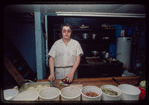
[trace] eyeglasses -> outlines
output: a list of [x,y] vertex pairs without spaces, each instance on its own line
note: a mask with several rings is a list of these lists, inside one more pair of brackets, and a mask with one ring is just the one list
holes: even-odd
[[62,33],[66,33],[66,31],[69,33],[71,33],[71,30],[70,29],[68,30],[62,30]]

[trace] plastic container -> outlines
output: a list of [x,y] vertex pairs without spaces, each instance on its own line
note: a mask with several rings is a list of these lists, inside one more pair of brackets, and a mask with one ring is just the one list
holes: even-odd
[[33,90],[27,90],[29,91],[25,91],[21,93],[20,93],[15,97],[11,100],[15,101],[38,101],[38,97],[39,93],[37,91]]
[[101,89],[101,90],[105,88],[110,88],[115,91],[118,92],[118,95],[114,96],[115,95],[109,95],[103,92],[102,93],[102,100],[106,101],[104,100],[109,101],[116,101],[120,100],[121,95],[121,91],[118,89],[119,88],[113,85],[104,85],[100,87]]
[[[101,99],[102,93],[101,89],[95,86],[86,86],[81,89],[82,97],[82,101],[100,101]],[[98,94],[98,96],[94,97],[90,97],[86,95],[85,96],[86,92],[90,92],[89,91],[92,92],[94,92]]]
[[80,100],[81,96],[81,89],[77,87],[73,86],[69,86],[71,87],[66,87],[61,90],[61,97],[62,101],[80,101],[81,99]]
[[16,89],[7,89],[3,91],[5,101],[6,100],[10,100],[15,97],[18,93],[18,90]]
[[140,92],[139,88],[129,84],[122,84],[117,87],[121,90],[121,93],[122,91],[121,100],[138,100],[139,98]]
[[50,87],[42,89],[39,93],[39,100],[42,101],[59,101],[60,99],[60,90],[57,88],[53,87]]

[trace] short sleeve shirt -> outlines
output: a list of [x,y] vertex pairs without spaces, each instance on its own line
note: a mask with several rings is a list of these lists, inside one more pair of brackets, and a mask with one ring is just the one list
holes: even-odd
[[67,45],[67,47],[65,44],[62,39],[60,39],[56,41],[51,48],[48,54],[48,56],[51,56],[56,59],[55,60],[54,66],[57,67],[69,66],[73,66],[74,62],[75,64],[76,56],[78,56],[79,54],[83,55],[83,51],[78,41],[77,41],[73,39],[71,39]]

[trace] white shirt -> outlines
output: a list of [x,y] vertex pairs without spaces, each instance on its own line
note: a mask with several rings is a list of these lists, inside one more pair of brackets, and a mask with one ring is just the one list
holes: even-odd
[[57,67],[72,66],[73,66],[74,62],[75,64],[76,56],[78,56],[79,54],[83,55],[83,51],[78,41],[74,40],[75,39],[70,39],[69,44],[68,42],[67,47],[65,44],[62,39],[60,39],[56,41],[53,45],[48,54],[48,56],[51,56],[56,59],[55,60],[54,66]]

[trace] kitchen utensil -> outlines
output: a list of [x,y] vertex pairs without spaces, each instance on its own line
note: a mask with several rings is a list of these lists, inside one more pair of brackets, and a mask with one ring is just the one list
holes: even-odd
[[93,56],[96,56],[100,53],[97,51],[91,51],[91,52]]
[[122,93],[121,98],[121,100],[134,100],[132,101],[137,100],[139,99],[140,92],[139,88],[129,84],[122,84],[118,86],[118,87]]
[[105,58],[111,58],[112,56],[113,55],[109,53],[105,53]]
[[83,34],[83,39],[88,39],[89,38],[89,34],[87,33],[83,33],[82,36]]
[[51,81],[51,84],[53,84],[53,86],[59,89],[57,85],[56,85],[54,81]]
[[81,92],[80,88],[73,86],[69,86],[71,87],[66,87],[61,90],[61,97],[62,101],[80,101],[81,96]]
[[79,27],[81,28],[85,29],[83,28],[89,28],[89,26],[88,26],[83,25]]
[[92,34],[92,39],[94,39],[95,41],[96,35],[97,34]]
[[10,100],[15,97],[18,93],[18,90],[16,89],[7,89],[3,91],[5,101],[6,100]]
[[108,28],[109,24],[108,23],[104,23],[104,25],[103,23],[101,27],[106,28]]
[[104,58],[107,59],[107,58],[111,58],[112,56],[113,55],[105,51],[102,51],[100,55]]
[[[82,96],[82,100],[85,101],[100,101],[101,100],[102,92],[100,88],[95,86],[86,86],[81,89]],[[89,91],[92,92],[94,92],[98,94],[98,96],[94,97],[90,97],[86,95],[85,96],[86,92],[90,92]]]
[[33,90],[27,90],[29,91],[25,91],[21,93],[20,93],[15,97],[11,100],[13,101],[37,101],[38,99],[38,97],[39,93],[37,91]]
[[39,93],[39,100],[42,101],[59,101],[60,99],[60,90],[57,88],[53,87],[50,87],[42,89]]
[[111,101],[116,100],[120,100],[121,92],[119,88],[113,85],[103,85],[99,88],[101,88],[101,90],[105,88],[109,88],[108,89],[110,88],[115,91],[118,92],[118,95],[114,96],[115,95],[109,95],[103,92],[102,93],[102,100]]
[[28,79],[24,79],[24,83],[25,82],[35,83],[33,81]]
[[116,83],[120,85],[119,81],[118,83],[114,78],[112,78]]
[[105,39],[106,40],[110,38],[108,37],[103,37],[103,39]]

